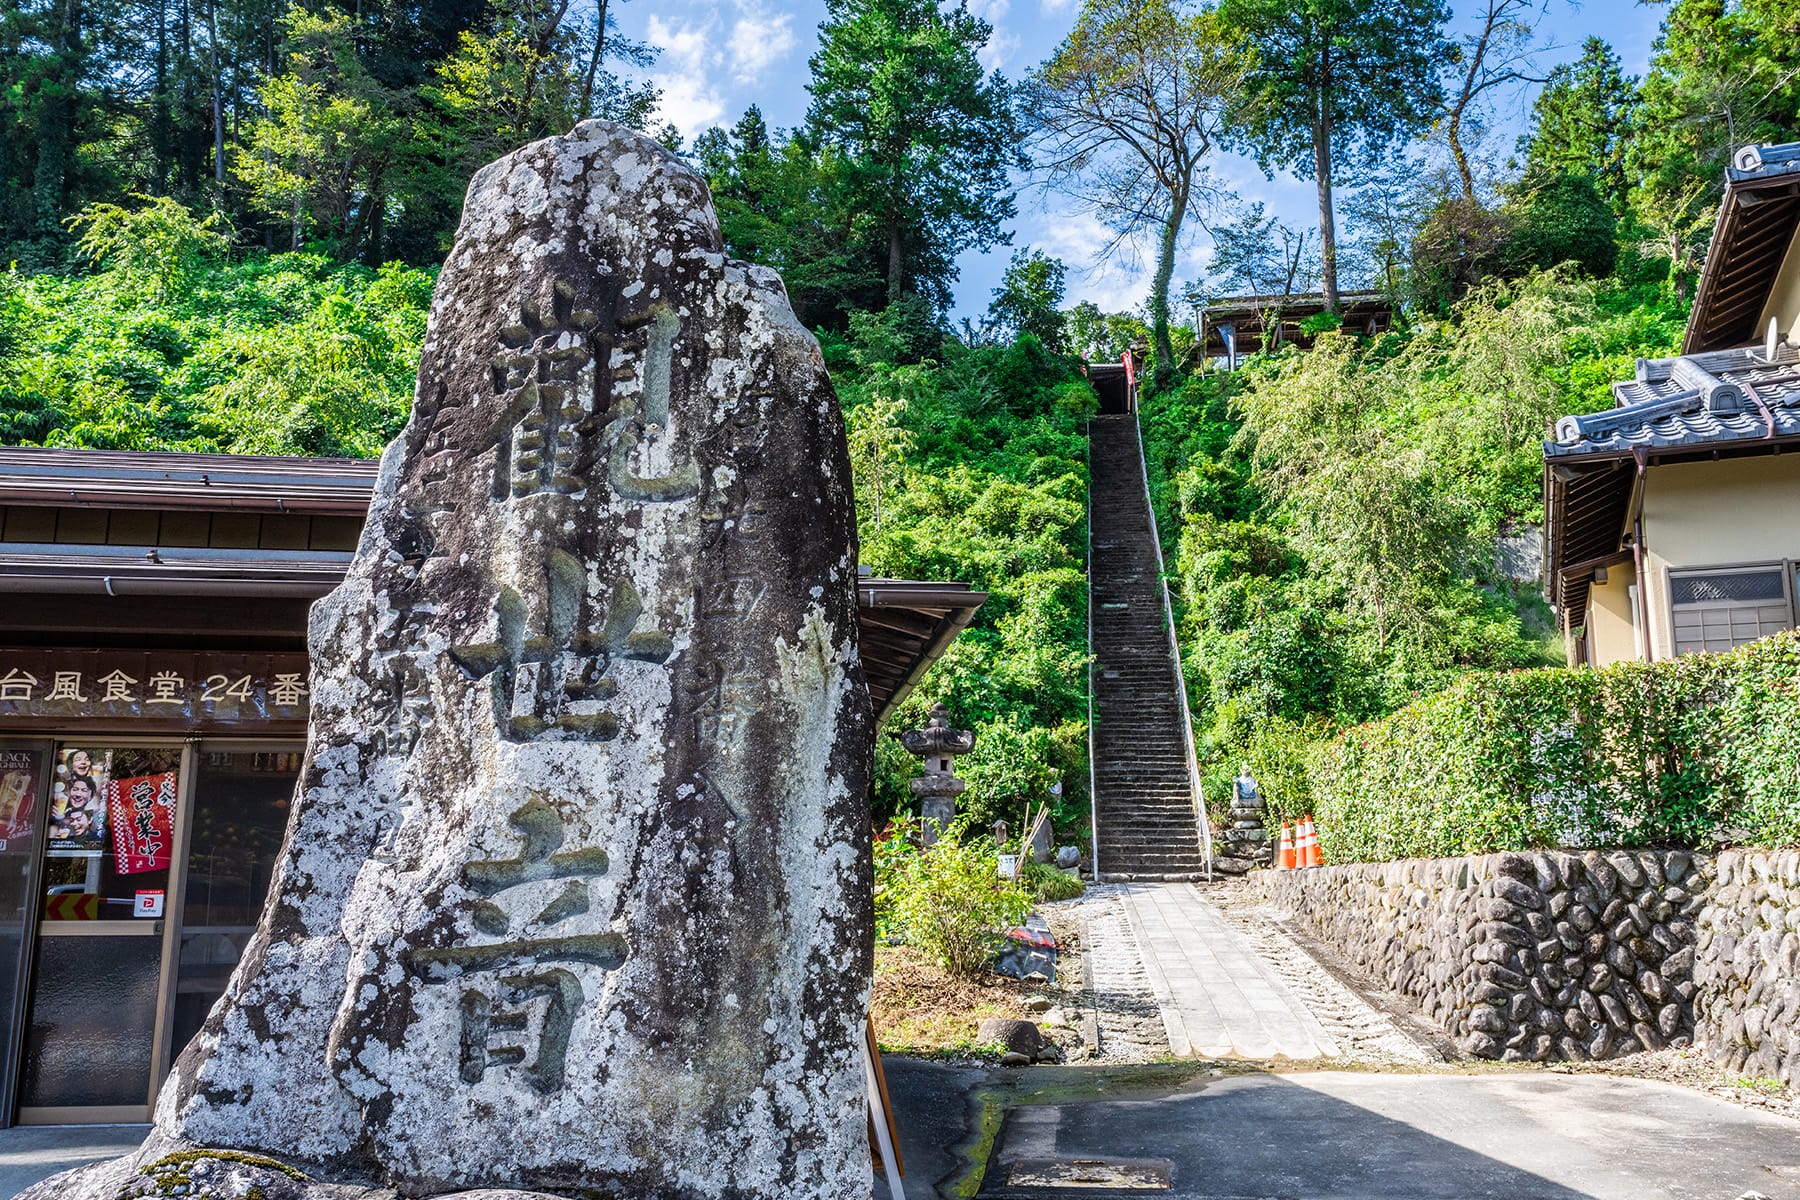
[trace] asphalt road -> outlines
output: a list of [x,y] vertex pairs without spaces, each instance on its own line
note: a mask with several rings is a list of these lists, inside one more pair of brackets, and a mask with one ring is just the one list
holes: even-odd
[[1104,1183],[1135,1184],[1128,1194],[1204,1200],[1477,1200],[1736,1200],[1747,1192],[1779,1200],[1800,1200],[1800,1125],[1784,1118],[1749,1110],[1673,1085],[1631,1078],[1524,1071],[1484,1074],[1422,1074],[1322,1071],[1228,1076],[1160,1095],[1011,1106],[979,1192],[984,1198],[1069,1196],[1072,1176],[1088,1198],[1109,1194]]

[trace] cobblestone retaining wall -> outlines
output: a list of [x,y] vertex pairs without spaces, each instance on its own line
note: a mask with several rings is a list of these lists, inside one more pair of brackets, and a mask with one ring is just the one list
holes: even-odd
[[1790,851],[1726,851],[1718,857],[1712,888],[1698,919],[1696,983],[1697,1040],[1725,1067],[1752,1076],[1778,1079],[1791,1086],[1800,1083],[1800,907],[1800,852]]
[[[1712,868],[1708,861],[1684,852],[1512,853],[1458,859],[1416,860],[1257,874],[1271,901],[1362,971],[1409,998],[1475,1056],[1513,1061],[1610,1058],[1644,1049],[1686,1045],[1694,1038],[1697,926]],[[1800,1028],[1794,990],[1786,988],[1782,1012]],[[1783,923],[1788,952],[1800,958],[1800,939]],[[1739,981],[1753,987],[1748,961]],[[1738,936],[1717,931],[1713,941]],[[1785,919],[1800,922],[1800,907]]]

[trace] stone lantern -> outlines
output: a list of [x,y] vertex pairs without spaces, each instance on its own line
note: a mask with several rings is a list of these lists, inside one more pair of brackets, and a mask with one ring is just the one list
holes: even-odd
[[924,773],[910,782],[911,790],[919,799],[923,842],[926,846],[934,843],[940,829],[948,826],[955,818],[955,798],[965,790],[966,782],[955,775],[953,767],[954,758],[972,750],[975,738],[973,731],[949,728],[947,707],[940,702],[932,705],[926,727],[902,733],[901,740],[904,749],[923,760]]

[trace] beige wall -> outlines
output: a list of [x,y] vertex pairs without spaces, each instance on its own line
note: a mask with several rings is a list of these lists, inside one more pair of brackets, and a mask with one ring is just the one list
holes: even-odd
[[1635,580],[1634,567],[1629,563],[1609,568],[1606,584],[1595,583],[1590,587],[1586,624],[1589,650],[1593,666],[1603,666],[1617,661],[1635,659],[1638,652],[1629,587]]
[[1745,458],[1651,466],[1647,474],[1643,515],[1652,653],[1655,658],[1670,657],[1673,637],[1667,590],[1670,568],[1738,565],[1800,558],[1800,452]]
[[1780,332],[1791,342],[1800,343],[1800,333],[1796,333],[1796,326],[1800,324],[1800,255],[1795,252],[1800,246],[1800,228],[1796,233],[1787,250],[1765,306],[1752,332],[1753,339],[1759,343],[1764,339],[1770,317],[1776,318]]

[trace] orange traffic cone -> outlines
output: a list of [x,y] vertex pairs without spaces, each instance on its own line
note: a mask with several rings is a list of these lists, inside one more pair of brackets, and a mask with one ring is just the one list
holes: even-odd
[[1301,860],[1300,865],[1307,868],[1322,866],[1323,860],[1315,823],[1309,814],[1303,818],[1301,825],[1301,841],[1298,850]]
[[1296,852],[1293,834],[1288,824],[1284,822],[1281,828],[1278,851],[1276,859],[1276,869],[1281,870],[1295,869],[1296,864]]

